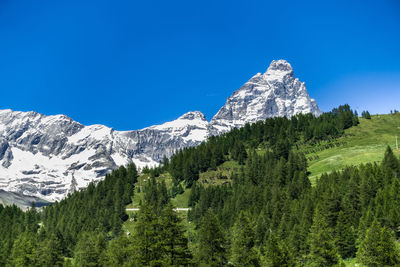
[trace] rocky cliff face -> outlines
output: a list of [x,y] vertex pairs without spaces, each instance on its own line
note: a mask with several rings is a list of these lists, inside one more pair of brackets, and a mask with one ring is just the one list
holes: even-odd
[[314,99],[310,98],[306,89],[305,84],[294,77],[294,73],[290,64],[284,60],[274,60],[265,73],[258,73],[254,76],[239,89],[232,94],[227,100],[226,103],[212,119],[210,123],[212,130],[215,134],[228,131],[234,127],[240,127],[249,122],[254,122],[271,117],[284,116],[290,117],[299,113],[311,113],[317,116],[321,113]]
[[273,61],[265,73],[256,75],[229,97],[225,104],[209,123],[201,112],[189,112],[173,121],[135,131],[116,131],[103,125],[85,126],[63,115],[47,116],[34,112],[20,112],[9,110],[0,110],[0,189],[53,201],[62,199],[70,192],[86,187],[90,181],[103,178],[105,174],[114,168],[132,162],[141,167],[148,165],[156,165],[163,157],[172,155],[176,150],[184,147],[195,146],[206,140],[207,136],[221,134],[235,127],[241,127],[247,122],[253,122],[276,116],[291,116],[298,113],[312,113],[317,116],[321,113],[315,101],[309,97],[304,84],[295,78],[290,64],[283,60]]

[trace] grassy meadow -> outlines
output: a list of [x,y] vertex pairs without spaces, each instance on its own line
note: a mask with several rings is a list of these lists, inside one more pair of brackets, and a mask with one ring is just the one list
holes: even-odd
[[400,150],[396,149],[396,134],[400,140],[400,114],[390,114],[386,115],[374,115],[370,120],[361,118],[359,125],[346,130],[346,136],[340,138],[336,141],[345,142],[343,146],[331,148],[311,154],[319,157],[309,162],[310,179],[312,182],[324,172],[330,172],[334,170],[339,170],[348,165],[358,165],[362,163],[373,162],[381,162],[385,150],[388,145],[392,147],[393,151],[399,156]]

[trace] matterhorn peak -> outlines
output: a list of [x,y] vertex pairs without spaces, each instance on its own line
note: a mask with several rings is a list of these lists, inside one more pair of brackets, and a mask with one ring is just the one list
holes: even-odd
[[317,116],[322,114],[314,100],[310,98],[304,84],[295,78],[292,66],[285,60],[273,60],[265,73],[256,75],[235,92],[227,99],[226,103],[213,118],[210,123],[213,130],[211,134],[219,134],[222,132],[226,132],[235,127],[242,127],[245,123],[257,121],[272,117],[283,116],[290,117],[299,113],[311,113]]
[[293,69],[291,65],[288,61],[281,59],[279,60],[274,60],[271,62],[269,67],[268,70],[273,71],[279,70],[280,71],[293,71]]
[[289,62],[288,62],[285,60],[279,59],[281,60],[273,60],[267,70],[265,74],[267,76],[277,77],[282,77],[289,74],[289,75],[294,76],[293,71],[293,69]]

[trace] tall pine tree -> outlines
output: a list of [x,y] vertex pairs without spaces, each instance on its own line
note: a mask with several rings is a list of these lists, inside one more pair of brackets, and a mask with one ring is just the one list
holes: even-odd
[[309,236],[308,242],[310,247],[310,250],[308,256],[308,266],[329,266],[337,264],[339,262],[339,258],[332,234],[332,230],[329,228],[325,218],[320,211],[319,207],[317,207],[314,215],[313,222]]
[[214,213],[210,210],[208,210],[202,219],[200,223],[199,234],[199,238],[198,259],[200,266],[224,266],[227,264],[226,241],[220,225],[218,220]]
[[259,266],[260,264],[259,254],[255,246],[255,242],[256,240],[254,232],[250,224],[250,221],[245,213],[241,212],[234,226],[233,231],[233,235],[231,253],[231,259],[232,263],[236,266]]

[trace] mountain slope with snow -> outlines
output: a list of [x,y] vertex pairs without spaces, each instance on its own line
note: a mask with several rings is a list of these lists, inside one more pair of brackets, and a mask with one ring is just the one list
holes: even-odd
[[50,201],[60,200],[69,193],[87,186],[89,182],[103,178],[106,173],[119,166],[133,162],[139,167],[156,165],[165,156],[169,157],[178,149],[198,145],[210,135],[217,135],[228,131],[234,127],[240,127],[249,122],[253,122],[276,116],[290,116],[300,113],[321,114],[316,102],[310,98],[304,84],[294,77],[293,70],[289,63],[283,60],[273,61],[265,74],[258,73],[228,98],[225,104],[209,123],[201,112],[189,112],[173,121],[135,131],[118,131],[103,125],[95,125],[85,126],[64,115],[48,116],[34,112],[21,112],[9,110],[0,110],[0,189],[24,195],[34,196]]
[[259,73],[254,76],[239,89],[232,94],[227,100],[225,104],[212,119],[210,123],[211,127],[213,127],[216,134],[228,131],[234,127],[241,127],[248,122],[254,122],[271,117],[284,116],[290,117],[299,113],[311,113],[317,116],[322,114],[314,99],[310,98],[306,89],[305,84],[299,81],[299,79],[295,78],[293,70],[290,64],[284,60],[274,60],[264,74]]
[[174,151],[183,147],[196,145],[206,139],[208,123],[203,114],[199,112],[189,112],[174,121],[136,131],[116,131],[103,125],[84,126],[63,115],[47,116],[34,112],[19,112],[8,110],[0,110],[0,188],[9,191],[39,197],[51,201],[62,199],[67,194],[87,186],[90,181],[103,178],[106,173],[119,166],[133,162],[140,167],[156,165],[163,157],[172,155]]

